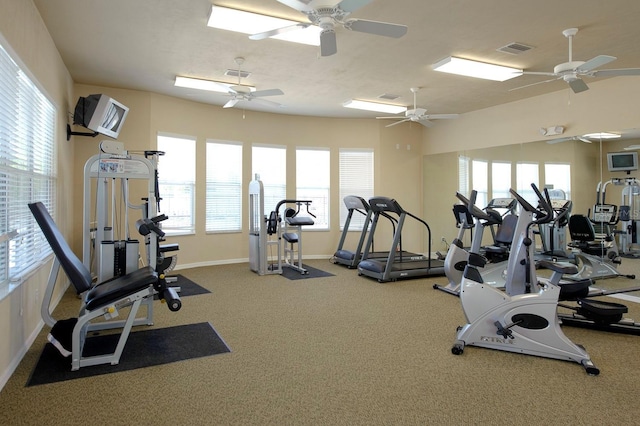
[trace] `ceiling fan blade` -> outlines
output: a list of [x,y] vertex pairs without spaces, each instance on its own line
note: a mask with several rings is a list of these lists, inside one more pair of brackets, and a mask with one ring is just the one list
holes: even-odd
[[576,69],[578,72],[585,73],[613,61],[617,59],[616,57],[605,55],[599,55],[587,61],[583,64],[577,67]]
[[558,77],[556,78],[550,79],[533,83],[525,85],[510,89],[508,91],[520,90],[521,89],[533,86],[540,84],[551,82],[561,79],[563,77]]
[[545,143],[550,144],[555,144],[564,142],[574,140],[574,137],[563,137],[565,138],[560,138],[549,140]]
[[634,144],[636,145],[631,145],[622,149],[626,150],[640,150],[640,145]]
[[585,82],[581,79],[578,79],[580,78],[569,81],[569,84],[574,93],[579,93],[588,90],[589,88]]
[[430,114],[424,116],[426,120],[441,119],[455,119],[459,117],[459,114]]
[[235,106],[239,101],[239,99],[231,99],[222,107],[225,108],[230,108]]
[[602,77],[620,76],[635,75],[640,75],[640,68],[630,68],[626,69],[610,69],[595,71],[593,72],[593,76]]
[[554,139],[547,141],[547,144],[555,144],[570,141],[580,141],[582,142],[591,144],[593,142],[592,141],[584,137],[580,136],[574,136],[570,137],[566,137]]
[[299,23],[296,24],[267,31],[260,33],[250,35],[248,39],[255,40],[261,40],[278,35],[289,32],[301,29],[305,29],[311,25],[310,23]]
[[278,108],[283,106],[279,103],[265,99],[259,98],[250,98],[251,101],[254,102]]
[[370,3],[373,0],[343,0],[343,1],[339,3],[336,7],[338,7],[342,10],[349,13],[354,11]]
[[417,121],[417,122],[425,127],[429,128],[431,127],[436,123],[434,123],[428,119],[421,119]]
[[386,116],[384,117],[374,117],[377,119],[392,119],[397,120],[401,117],[394,117]]
[[320,40],[321,56],[325,57],[330,56],[337,53],[337,44],[335,31],[332,29],[323,30],[320,34]]
[[383,36],[388,37],[399,38],[403,36],[407,33],[407,26],[398,24],[356,19],[351,19],[344,22],[344,27],[349,30]]
[[266,90],[261,90],[250,93],[251,98],[252,97],[260,97],[269,96],[284,95],[284,93],[279,89],[268,89]]
[[385,127],[391,127],[399,124],[405,122],[410,121],[410,119],[408,118],[386,125]]
[[548,72],[535,72],[523,71],[523,72],[519,74],[524,75],[535,75],[552,76],[557,76],[557,74],[556,73]]
[[294,0],[276,0],[279,2],[301,12],[310,12],[314,10],[313,7],[309,6],[310,1]]

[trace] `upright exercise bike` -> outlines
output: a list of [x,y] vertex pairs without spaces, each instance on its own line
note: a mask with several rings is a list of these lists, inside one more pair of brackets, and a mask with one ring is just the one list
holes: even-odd
[[[498,232],[494,234],[494,240],[500,235],[511,244],[513,236],[513,227],[511,221],[517,217],[510,214],[503,217],[497,211],[490,209],[483,210],[475,206],[476,191],[472,191],[470,199],[457,192],[456,197],[463,203],[454,205],[453,210],[459,229],[457,238],[452,241],[444,261],[444,267],[445,275],[449,281],[447,285],[434,284],[433,288],[459,297],[463,275],[470,253],[480,253],[485,227],[499,226]],[[507,260],[487,264],[482,272],[484,282],[490,285],[501,288],[505,286]],[[464,248],[462,240],[465,230],[475,228],[469,252]],[[494,252],[502,251],[499,247],[495,247]]]
[[[575,362],[581,364],[589,375],[599,375],[599,369],[594,365],[585,349],[574,343],[563,333],[557,314],[557,309],[560,292],[559,282],[562,274],[577,273],[577,266],[570,264],[559,264],[547,261],[542,261],[544,267],[554,272],[549,280],[536,277],[535,269],[532,225],[547,223],[553,219],[553,213],[548,196],[544,197],[533,183],[533,188],[539,199],[539,209],[535,208],[514,191],[510,190],[511,194],[518,200],[522,208],[519,218],[519,232],[515,235],[509,258],[508,278],[524,278],[522,285],[527,291],[512,295],[485,284],[478,268],[484,266],[485,258],[477,253],[471,253],[462,278],[460,298],[467,324],[458,328],[456,340],[451,350],[453,354],[459,355],[463,353],[465,346],[475,346]],[[590,281],[584,281],[582,285],[588,286]]]

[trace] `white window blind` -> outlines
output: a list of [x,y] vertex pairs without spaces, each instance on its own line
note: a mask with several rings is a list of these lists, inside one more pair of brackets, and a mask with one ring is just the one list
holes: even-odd
[[[314,219],[314,225],[310,226],[305,226],[305,229],[329,229],[329,204],[330,182],[330,153],[329,149],[321,149],[299,148],[296,151],[296,199],[301,200],[311,200],[312,202],[309,206],[309,211],[316,216]],[[302,206],[301,215],[306,214],[306,207]]]
[[162,228],[168,235],[193,234],[195,230],[195,158],[196,139],[188,136],[178,136],[159,134],[157,138],[157,149],[165,154],[159,157],[158,168],[159,193],[161,198],[160,205],[160,212],[167,215],[168,219],[161,222]]
[[228,232],[241,231],[242,225],[242,144],[237,143],[207,140],[206,149],[206,232]]
[[6,236],[14,231],[18,233],[17,237],[0,242],[0,295],[6,294],[10,283],[17,283],[43,259],[51,253],[50,247],[40,230],[28,208],[29,202],[42,201],[54,218],[56,184],[55,147],[56,109],[52,104],[2,46],[0,46],[0,236]]
[[458,192],[467,197],[471,196],[470,195],[470,157],[460,156],[458,158]]
[[263,184],[264,190],[264,210],[266,214],[274,210],[279,201],[286,199],[286,147],[272,146],[252,145],[252,176],[258,174]]
[[[339,174],[340,210],[340,229],[343,229],[348,214],[348,210],[344,204],[343,200],[345,196],[352,195],[358,196],[368,201],[374,194],[374,154],[373,150],[367,149],[340,149],[339,154]],[[353,215],[349,226],[349,230],[362,230],[364,219],[364,215]]]

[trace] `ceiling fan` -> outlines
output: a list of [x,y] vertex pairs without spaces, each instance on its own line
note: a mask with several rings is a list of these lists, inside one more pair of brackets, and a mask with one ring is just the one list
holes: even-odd
[[311,25],[321,27],[320,44],[321,56],[329,56],[337,53],[337,47],[335,27],[338,23],[348,30],[396,38],[404,36],[408,28],[404,25],[357,19],[347,19],[350,13],[369,3],[373,0],[344,0],[333,6],[326,5],[327,0],[276,0],[306,15],[311,23],[301,23],[260,33],[249,36],[250,39],[259,40],[267,38],[290,31],[306,28]]
[[245,60],[243,57],[237,57],[234,59],[238,67],[238,84],[235,86],[223,86],[227,93],[231,98],[222,108],[230,108],[235,106],[238,102],[245,101],[250,101],[263,104],[274,107],[281,107],[282,105],[276,102],[265,99],[262,97],[281,95],[285,94],[279,89],[270,89],[254,91],[251,91],[252,87],[240,84],[242,74],[241,67]]
[[434,124],[429,120],[442,119],[454,119],[458,117],[458,114],[426,114],[427,110],[423,108],[417,108],[416,103],[416,95],[419,89],[419,88],[414,87],[410,89],[413,94],[413,109],[409,109],[405,111],[405,118],[397,117],[375,117],[378,119],[392,119],[399,120],[384,127],[390,127],[407,121],[416,122],[426,127],[430,127]]
[[568,28],[561,33],[569,40],[569,61],[555,66],[553,72],[530,72],[524,71],[522,75],[535,75],[550,76],[555,78],[519,87],[511,90],[515,90],[539,84],[555,81],[561,79],[568,83],[574,93],[579,93],[590,89],[581,77],[608,77],[630,75],[640,75],[640,68],[614,69],[597,70],[595,69],[617,59],[616,57],[605,55],[599,55],[587,61],[574,61],[572,54],[572,43],[573,37],[578,33],[578,28]]
[[567,137],[554,139],[547,141],[547,144],[555,144],[570,141],[579,141],[590,144],[593,142],[591,140],[585,137],[581,136],[574,136],[572,137]]

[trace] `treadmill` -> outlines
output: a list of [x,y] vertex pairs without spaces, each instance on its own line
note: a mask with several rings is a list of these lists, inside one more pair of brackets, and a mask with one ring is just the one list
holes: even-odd
[[[343,198],[348,213],[337,249],[330,261],[334,263],[345,265],[349,268],[356,268],[362,257],[362,248],[364,244],[371,219],[372,212],[368,203],[362,197],[350,195]],[[352,218],[355,212],[359,213],[365,216],[362,231],[355,251],[348,250],[343,248]]]
[[[345,265],[350,269],[357,267],[360,261],[364,259],[364,255],[362,251],[369,229],[372,218],[373,212],[366,200],[358,196],[350,195],[343,198],[343,200],[348,212],[338,246],[331,260],[335,264],[340,264]],[[364,222],[360,237],[355,252],[344,248],[345,242],[352,218],[356,212],[365,216]],[[389,251],[369,251],[366,255],[368,259],[375,258],[388,258]],[[404,256],[408,258],[414,258],[427,259],[424,255],[400,251],[395,256]],[[390,220],[395,235],[397,219],[385,213],[381,214]],[[373,248],[373,240],[370,247]]]
[[[401,234],[406,218],[410,217],[424,225],[428,234],[428,253],[431,253],[431,247],[432,241],[430,228],[425,221],[404,210],[395,199],[384,197],[374,197],[369,200],[370,207],[373,212],[371,227],[363,255],[363,259],[358,265],[358,274],[377,279],[379,283],[399,280],[403,278],[438,276],[444,275],[444,261],[421,255],[416,256],[404,255],[401,249]],[[397,226],[395,231],[391,248],[387,257],[379,259],[367,257],[372,244],[378,220],[381,215],[397,215]]]

